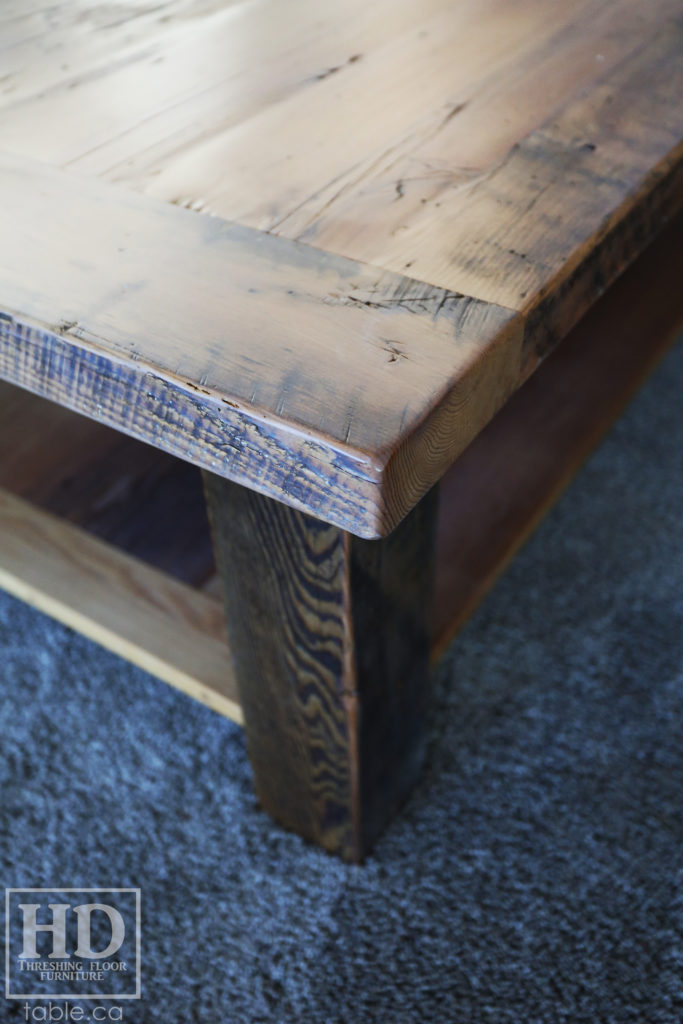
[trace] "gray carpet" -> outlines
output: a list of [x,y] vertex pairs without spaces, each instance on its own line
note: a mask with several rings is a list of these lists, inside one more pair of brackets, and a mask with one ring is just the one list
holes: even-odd
[[[434,1022],[673,1024],[683,1018],[683,347],[677,346],[455,643],[438,676],[430,760],[422,785],[364,868],[347,867],[274,827],[255,807],[240,729],[9,597],[0,594],[0,650],[2,659],[1,864],[6,886],[141,886],[143,903],[143,999],[125,1010],[126,1021],[342,1024]],[[25,1019],[2,999],[0,1019]]]

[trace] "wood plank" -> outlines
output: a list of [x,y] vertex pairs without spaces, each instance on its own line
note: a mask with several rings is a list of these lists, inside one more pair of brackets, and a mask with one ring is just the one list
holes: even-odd
[[[386,535],[432,486],[553,346],[683,204],[683,33],[680,0],[657,0],[645,16],[637,0],[579,0],[570,6],[515,0],[416,5],[403,0],[385,35],[374,6],[339,32],[345,47],[364,33],[368,47],[319,72],[310,71],[347,15],[361,11],[360,0],[338,0],[313,24],[309,0],[302,0],[265,35],[276,61],[256,61],[246,44],[228,76],[225,103],[214,93],[198,138],[181,135],[141,182],[122,150],[117,175],[131,187],[158,191],[165,204],[26,162],[34,142],[48,160],[61,161],[47,127],[65,114],[66,138],[75,123],[99,150],[91,118],[106,126],[108,143],[146,127],[136,97],[162,96],[166,138],[173,136],[174,111],[201,94],[202,53],[221,92],[220,43],[232,31],[244,43],[274,15],[273,2],[208,5],[187,29],[188,62],[154,73],[145,58],[108,119],[100,104],[115,91],[107,72],[128,52],[117,28],[109,50],[96,30],[107,9],[95,8],[93,68],[85,46],[77,90],[64,83],[3,107],[0,117],[4,143],[17,152],[0,160],[2,237],[14,239],[0,257],[0,374],[195,463],[364,537]],[[158,59],[181,51],[181,18],[156,28],[144,3],[133,51],[144,37]],[[306,246],[205,216],[192,218],[176,205],[212,210],[309,240]],[[245,107],[238,106],[245,75],[258,72]],[[309,27],[292,52],[286,44],[303,24]],[[112,171],[95,160],[88,173]],[[339,116],[329,132],[331,103]]]
[[[433,657],[439,656],[565,486],[646,373],[663,352],[683,320],[683,305],[678,288],[679,267],[683,264],[683,222],[679,217],[622,277],[458,460],[441,484]],[[73,507],[63,484],[84,474],[88,483],[76,486],[79,496],[92,489],[92,462],[99,466],[110,458],[113,444],[125,442],[127,455],[140,470],[140,449],[180,469],[182,464],[50,402],[4,383],[0,385],[0,436],[4,439],[0,486],[92,530],[92,518],[86,506]],[[185,560],[188,552],[173,543],[174,555],[159,557],[162,548],[138,550],[138,556],[195,584],[201,581]],[[211,546],[204,518],[184,511],[193,548]],[[143,520],[150,528],[136,531],[145,535],[158,523],[155,504],[133,501],[129,514],[133,520]],[[218,601],[221,585],[205,560],[201,578],[207,580],[203,592]],[[134,526],[106,530],[100,535],[119,546]],[[118,491],[116,467],[110,467],[111,486]],[[182,475],[172,485],[180,501]]]
[[[672,212],[681,204],[680,147],[683,113],[677,100],[683,89],[680,0],[653,4],[646,19],[637,0],[553,5],[505,0],[426,11],[417,34],[413,28],[364,51],[362,60],[321,82],[315,79],[236,121],[210,126],[175,148],[174,140],[119,161],[111,177],[156,196],[270,231],[529,314],[529,366],[569,329],[605,284],[610,282],[656,231],[660,209]],[[327,111],[335,109],[335,133],[326,132]],[[89,173],[101,173],[104,165],[85,162]]]
[[[309,241],[322,248],[382,264],[366,252],[403,246],[403,232],[416,215],[433,222],[439,215],[433,203],[420,203],[436,191],[448,195],[504,158],[508,150],[541,124],[578,91],[609,70],[643,41],[642,7],[634,0],[582,0],[568,4],[550,4],[532,0],[465,0],[438,10],[424,9],[419,27],[389,38],[371,49],[354,47],[364,57],[340,73],[285,95],[239,123],[218,126],[178,152],[156,150],[153,162],[118,167],[118,179],[168,201],[183,195],[199,199],[220,216]],[[652,21],[656,24],[677,4],[657,2]],[[326,130],[330,110],[334,110],[334,131]]]
[[220,603],[176,581],[7,492],[0,489],[0,587],[87,636],[224,715],[241,724],[242,714],[234,683],[231,659],[225,639]]
[[[199,3],[194,0],[142,4],[122,10],[107,3],[79,0],[43,17],[42,23],[2,65],[7,87],[0,90],[4,148],[59,166],[77,162],[95,174],[124,163],[131,173],[154,145],[175,155],[229,125],[237,125],[294,92],[310,89],[343,66],[353,67],[353,58],[418,25],[429,12],[446,8],[449,0],[378,0],[372,5],[355,0],[321,6],[316,0],[289,0],[288,4],[228,1]],[[61,131],[51,130],[56,121]]]
[[247,743],[259,801],[282,824],[351,861],[361,860],[414,784],[423,762],[428,681],[429,610],[433,579],[435,493],[430,493],[386,540],[365,541],[211,474],[206,474],[207,496],[226,604],[228,634],[245,721]]
[[261,233],[156,202],[119,189],[6,156],[0,162],[0,236],[14,241],[0,252],[0,376],[199,465],[367,537],[389,532],[508,397],[519,376],[522,327],[514,313]]
[[[677,281],[683,257],[683,223],[679,218],[620,280],[469,448],[442,481],[433,656],[437,657],[559,494],[598,439],[683,324],[683,306]],[[0,577],[3,587],[238,721],[227,650],[223,645],[216,577],[206,601],[105,545],[85,539],[82,533],[4,492],[0,497]],[[49,463],[33,462],[26,448],[14,447],[30,421],[38,437],[49,436],[52,455],[60,463],[69,450],[79,452],[78,436],[110,438],[109,430],[4,384],[2,390],[3,431],[13,423],[21,428],[4,448],[1,487],[11,482],[30,492],[41,475],[49,475]],[[229,706],[206,690],[228,683]],[[94,450],[98,458],[105,454],[104,446]],[[39,444],[31,454],[48,449]]]
[[[440,241],[430,248],[428,269],[417,250],[410,272],[461,291],[520,310],[526,317],[526,355],[531,365],[548,352],[660,229],[663,222],[683,205],[683,105],[683,23],[669,26],[508,153],[500,164],[439,205]],[[425,238],[420,225],[415,221],[403,240],[410,249],[412,237]],[[393,260],[380,258],[382,265],[391,265]]]
[[164,453],[153,450],[155,458],[150,458],[148,451],[140,452],[140,443],[121,435],[121,442],[103,462],[90,460],[87,469],[63,482],[40,506],[82,527],[90,533],[166,573],[193,586],[201,586],[215,570],[200,471],[195,467]]
[[[558,97],[548,79],[557,75],[557,57],[529,66],[520,95],[517,76],[509,67],[497,77],[486,103],[477,95],[470,105],[466,92],[436,133],[428,131],[424,143],[418,132],[403,149],[389,148],[386,174],[372,160],[367,174],[355,167],[349,178],[337,175],[331,188],[317,192],[274,228],[292,237],[516,310],[525,316],[525,373],[529,373],[654,236],[667,216],[674,215],[683,204],[683,19],[669,21],[662,28],[657,18],[644,25],[641,6],[605,5],[601,14],[571,46],[564,41],[560,50],[561,65],[567,72],[591,59],[594,77],[573,97],[571,87],[553,113],[527,134],[513,134],[515,128],[530,128],[538,111],[539,96]],[[680,3],[668,8],[657,5],[658,14],[683,13]],[[602,50],[609,48],[614,66],[609,68]]]
[[[413,37],[403,37],[373,55],[351,76],[321,92],[294,95],[235,130],[230,130],[155,166],[156,175],[146,186],[150,194],[200,203],[215,213],[523,312],[527,318],[526,370],[527,374],[655,234],[663,216],[676,212],[683,202],[683,105],[683,31],[680,2],[656,5],[656,16],[644,21],[642,4],[620,3],[482,9],[440,13],[424,23],[424,33],[439,42],[424,57]],[[311,125],[320,124],[331,102],[350,120],[322,145]]]
[[[310,44],[303,52],[288,47],[269,55],[269,64],[240,77],[239,114],[221,120],[204,109],[203,130],[186,132],[180,147],[172,137],[159,137],[163,118],[152,118],[153,146],[139,138],[138,151],[127,155],[118,138],[76,165],[169,201],[181,196],[188,204],[199,201],[216,214],[264,229],[281,231],[292,237],[302,229],[283,223],[290,218],[308,224],[326,203],[350,193],[357,195],[380,171],[381,166],[415,150],[439,132],[442,123],[464,90],[476,90],[480,78],[509,63],[510,53],[528,57],[529,41],[571,21],[587,0],[573,4],[573,13],[564,14],[561,6],[518,2],[511,17],[509,0],[466,0],[457,4],[392,2],[391,7],[365,6],[383,19],[378,33],[364,33],[361,14],[346,2],[327,4],[324,12],[326,37],[345,43],[331,64],[309,67]],[[245,98],[275,78],[286,81],[294,69],[300,71],[294,88],[285,88],[268,102],[246,106]],[[288,6],[289,28],[305,39],[311,25]],[[325,129],[330,109],[335,112],[333,133]],[[119,154],[116,164],[110,164],[114,150]],[[343,26],[336,23],[340,13],[344,15]],[[392,180],[390,199],[396,198]],[[299,66],[291,64],[296,52]],[[110,166],[102,161],[108,152]]]
[[679,217],[613,286],[463,454],[441,481],[433,652],[438,657],[563,490],[581,464],[683,327],[683,295],[679,284],[683,260],[683,218]]

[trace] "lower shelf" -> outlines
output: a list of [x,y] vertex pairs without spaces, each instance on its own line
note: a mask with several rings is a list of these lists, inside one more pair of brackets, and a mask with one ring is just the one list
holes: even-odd
[[[199,471],[150,447],[0,381],[0,586],[238,722],[242,718],[223,628],[223,619]],[[433,651],[437,658],[666,349],[683,323],[683,299],[677,278],[683,261],[683,220],[679,218],[615,284],[457,461],[441,483]]]
[[0,587],[87,636],[241,724],[242,717],[223,628],[223,610],[219,601],[173,578],[6,491],[0,489]]

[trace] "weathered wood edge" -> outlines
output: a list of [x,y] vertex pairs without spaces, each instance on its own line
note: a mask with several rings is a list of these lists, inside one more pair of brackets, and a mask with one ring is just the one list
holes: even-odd
[[679,145],[654,167],[635,194],[628,196],[599,228],[596,244],[592,245],[587,256],[570,261],[524,311],[524,380],[569,332],[589,309],[634,262],[677,215],[683,211],[683,140]]
[[[120,358],[79,338],[78,343],[44,325],[32,323],[12,312],[0,311],[0,377],[197,465],[361,536],[376,537],[379,529],[376,510],[382,471],[367,458],[337,449],[323,439],[315,439],[283,423],[274,422],[234,406],[227,400],[206,393],[143,364]],[[268,454],[273,456],[268,476],[262,475]],[[231,455],[230,472],[225,472],[225,452]]]
[[[629,196],[600,228],[598,241],[584,258],[576,259],[572,267],[564,267],[544,293],[508,324],[490,344],[485,363],[473,364],[460,380],[450,382],[440,401],[388,457],[382,481],[387,520],[400,508],[406,513],[445,473],[469,444],[593,305],[634,262],[658,235],[683,209],[683,143],[654,169],[638,191],[637,198]],[[467,377],[470,390],[470,407],[479,405],[480,413],[475,422],[459,416],[458,390]],[[515,330],[521,325],[522,334],[517,376],[511,387],[504,365],[516,350]],[[447,455],[445,440],[450,447]]]
[[438,402],[387,456],[383,469],[381,499],[381,521],[386,524],[399,522],[431,489],[517,390],[521,382],[524,335],[524,320],[515,313],[491,340],[485,352],[470,362],[458,376],[446,382]]
[[[0,304],[0,376],[225,477],[364,538],[386,536],[448,468],[573,323],[642,250],[668,216],[683,206],[683,144],[654,169],[640,188],[635,204],[631,195],[601,227],[601,241],[567,274],[563,272],[540,300],[521,314],[480,300],[442,293],[472,303],[485,326],[479,344],[438,395],[424,395],[424,414],[392,441],[369,453],[254,408],[245,408],[230,398],[104,347],[82,328],[70,335],[71,324],[46,325]],[[334,254],[319,252],[321,262]],[[102,187],[116,197],[119,189]]]
[[199,388],[145,363],[118,357],[80,334],[77,340],[70,338],[68,323],[59,331],[47,325],[35,323],[18,313],[0,309],[0,378],[94,419],[210,471],[335,525],[359,537],[374,539],[388,535],[516,390],[521,365],[522,323],[518,315],[492,306],[502,325],[453,379],[447,381],[434,407],[427,409],[417,429],[398,441],[395,452],[390,445],[371,455],[336,444],[334,440],[243,407],[226,397]]
[[[457,454],[460,420],[469,426],[461,447],[485,424],[468,391],[473,365],[485,372],[492,341],[520,322],[516,312],[237,224],[183,210],[121,188],[0,153],[0,232],[6,243],[0,254],[0,377],[368,540],[388,534],[419,498],[422,487],[395,481],[396,501],[384,486],[386,466],[398,445],[454,391],[459,413],[453,439],[449,419],[436,415],[435,422],[449,429],[428,454],[438,477]],[[521,328],[516,328],[517,344],[497,348],[505,352],[504,391],[512,390],[519,375]],[[427,461],[417,450],[406,471]]]
[[[359,536],[373,538],[389,533],[410,507],[412,499],[394,508],[383,489],[384,469],[401,437],[440,403],[445,381],[459,387],[458,401],[468,408],[467,382],[472,364],[485,365],[490,344],[517,314],[497,306],[234,223],[190,212],[124,189],[7,154],[0,154],[0,234],[6,243],[0,251],[0,375],[10,381]],[[518,377],[519,352],[508,359],[509,387]],[[449,438],[444,438],[446,464],[455,456]]]

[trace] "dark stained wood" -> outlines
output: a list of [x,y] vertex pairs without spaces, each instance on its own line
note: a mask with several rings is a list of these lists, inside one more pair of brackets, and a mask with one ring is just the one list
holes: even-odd
[[66,479],[41,505],[50,511],[82,526],[91,533],[177,578],[199,587],[211,576],[215,569],[200,471],[195,467],[119,434],[121,441],[105,459],[90,461],[83,471]]
[[25,499],[184,582],[201,587],[215,571],[200,470],[191,465],[89,419],[0,380],[0,488]]
[[433,643],[433,657],[441,653],[555,500],[683,326],[683,292],[680,285],[683,262],[683,216],[671,223],[630,269],[626,271],[461,456],[441,481]]
[[418,777],[424,750],[424,721],[428,689],[429,618],[433,572],[435,493],[430,493],[389,537],[380,541],[360,540],[334,527],[208,473],[205,477],[216,552],[226,603],[228,637],[235,668],[257,793],[262,806],[284,825],[351,861],[361,860]]

